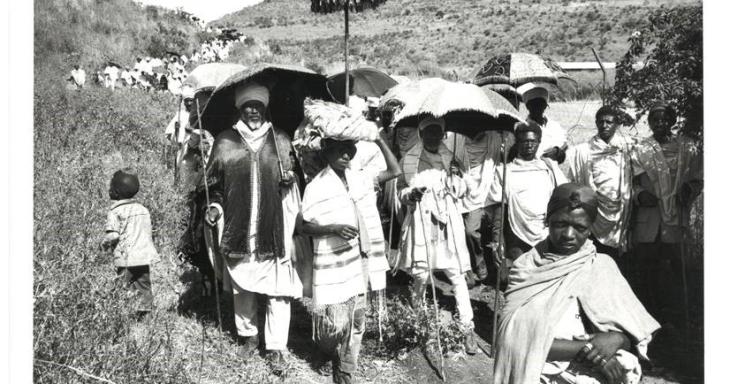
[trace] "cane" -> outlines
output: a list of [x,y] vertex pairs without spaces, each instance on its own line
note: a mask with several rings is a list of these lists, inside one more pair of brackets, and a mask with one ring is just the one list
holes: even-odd
[[422,229],[426,247],[427,265],[431,285],[432,295],[436,317],[436,330],[437,342],[440,359],[440,374],[443,381],[446,382],[444,367],[444,361],[440,336],[440,318],[439,309],[436,296],[435,282],[431,266],[430,238],[427,234],[426,229],[426,223],[425,216],[421,202],[419,201],[417,205],[421,218]]
[[181,109],[180,107],[183,101],[181,94],[179,98],[177,117],[177,124],[174,131],[174,146],[176,149],[174,153],[173,160],[174,173],[173,176],[173,185],[177,185],[179,180],[179,175],[178,158],[181,146],[178,140],[179,136],[179,132],[182,128],[181,123]]
[[497,267],[497,279],[495,285],[495,292],[493,310],[493,320],[491,357],[494,358],[497,347],[497,325],[499,314],[499,297],[502,274],[503,264],[506,260],[503,250],[504,250],[504,238],[503,234],[505,221],[504,214],[506,203],[506,193],[505,193],[507,177],[507,159],[506,138],[504,132],[501,133],[502,142],[501,147],[502,155],[502,172],[503,176],[502,181],[500,209],[499,213],[501,216],[499,221],[500,225],[499,231],[498,246],[495,252],[502,260]]
[[[199,146],[200,146],[201,158],[203,162],[203,177],[206,199],[206,207],[210,207],[209,189],[206,172],[207,170],[207,158],[204,146],[204,141],[202,124],[200,115],[199,100],[195,98],[196,105],[196,109],[199,132],[198,132],[200,141]],[[218,284],[218,273],[216,263],[216,255],[213,254],[208,257],[214,262],[212,263],[214,274],[214,289],[218,323],[218,331],[222,336],[222,322]]]
[[682,279],[684,301],[685,333],[686,341],[688,345],[689,338],[688,336],[690,329],[689,301],[688,294],[688,286],[686,266],[685,239],[685,232],[683,227],[684,217],[684,205],[679,203],[679,225],[681,233],[680,236],[680,256]]

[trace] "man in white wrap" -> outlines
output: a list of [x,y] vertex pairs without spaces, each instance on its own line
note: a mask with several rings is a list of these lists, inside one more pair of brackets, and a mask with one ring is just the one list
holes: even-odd
[[398,180],[398,195],[402,205],[407,211],[401,228],[400,251],[395,266],[409,274],[413,279],[411,289],[411,303],[416,308],[424,301],[426,288],[429,280],[429,269],[443,271],[452,283],[456,305],[460,320],[467,330],[465,345],[466,353],[475,354],[477,349],[473,327],[473,312],[465,276],[471,270],[468,250],[465,237],[464,222],[458,207],[459,201],[466,191],[466,184],[457,174],[462,170],[452,169],[453,153],[448,150],[443,142],[446,127],[444,119],[437,119],[429,117],[419,123],[418,131],[421,140],[400,159],[403,174]]
[[496,345],[494,384],[540,383],[545,384],[639,384],[642,371],[637,356],[647,359],[647,347],[659,325],[642,306],[610,257],[597,252],[589,238],[591,225],[597,214],[598,205],[595,192],[589,187],[566,182],[554,190],[547,206],[548,238],[517,259],[510,272],[502,314],[499,318]]
[[245,354],[250,355],[259,345],[259,330],[257,326],[257,297],[264,295],[266,302],[266,317],[264,334],[267,357],[275,373],[283,367],[291,315],[290,299],[301,297],[302,286],[292,262],[294,253],[293,234],[300,203],[291,154],[293,150],[286,134],[273,127],[266,117],[269,93],[266,86],[254,82],[238,85],[235,91],[235,105],[241,116],[234,126],[219,133],[215,139],[206,175],[209,187],[211,204],[206,214],[206,222],[214,226],[218,220],[224,220],[219,249],[225,267],[223,271],[231,281],[237,333],[243,340]]
[[527,83],[517,88],[517,92],[520,94],[525,105],[529,112],[527,121],[533,121],[539,125],[542,131],[542,140],[537,152],[537,157],[546,157],[562,164],[565,158],[565,152],[567,148],[567,136],[565,131],[558,122],[545,116],[544,113],[549,104],[549,91],[545,87],[531,83]]
[[596,113],[595,120],[598,132],[589,141],[570,148],[566,153],[567,177],[574,183],[591,187],[596,193],[598,200],[598,214],[591,228],[592,238],[598,252],[609,255],[621,265],[623,264],[618,259],[620,252],[626,251],[626,233],[630,213],[633,172],[631,153],[635,140],[618,131],[618,112],[610,106],[602,106]]
[[474,139],[461,135],[453,135],[456,160],[468,170],[463,177],[468,186],[466,195],[460,200],[461,204],[460,209],[464,216],[467,243],[472,257],[472,266],[476,272],[477,278],[483,282],[487,279],[487,255],[484,248],[489,242],[487,238],[491,237],[492,230],[491,226],[493,221],[490,215],[491,211],[486,209],[487,197],[494,179],[495,164],[500,162],[502,139],[502,135],[505,135],[506,151],[514,144],[514,135],[495,131],[485,131],[473,138]]
[[313,319],[314,338],[325,360],[332,360],[334,383],[352,383],[357,369],[357,360],[365,326],[367,291],[382,291],[386,285],[386,272],[389,268],[385,252],[385,241],[376,202],[376,186],[400,175],[400,170],[396,158],[379,135],[375,143],[383,154],[388,165],[384,171],[374,175],[365,170],[351,168],[351,160],[356,157],[357,145],[351,140],[322,139],[322,153],[327,163],[327,167],[317,174],[306,187],[302,203],[302,217],[301,233],[312,236],[314,244],[314,253],[312,286],[314,310]]
[[[554,161],[547,158],[536,158],[541,139],[541,129],[533,120],[526,123],[518,123],[515,130],[517,157],[506,165],[507,174],[504,192],[506,196],[506,212],[501,212],[501,204],[503,185],[502,164],[497,166],[488,196],[487,204],[493,211],[493,241],[496,242],[503,235],[507,261],[506,268],[519,256],[547,237],[548,232],[545,223],[545,209],[553,189],[559,185],[565,183],[567,179]],[[497,251],[497,262],[502,263],[499,257],[502,253]],[[506,220],[503,226],[502,220]]]

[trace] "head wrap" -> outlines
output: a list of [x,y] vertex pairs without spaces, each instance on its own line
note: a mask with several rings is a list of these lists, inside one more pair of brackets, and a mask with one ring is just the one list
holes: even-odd
[[418,125],[418,130],[419,134],[427,127],[432,125],[436,125],[440,127],[442,132],[446,131],[445,130],[445,120],[442,118],[436,118],[431,116],[427,116],[427,117],[420,121]]
[[545,100],[545,102],[549,102],[549,93],[548,89],[542,86],[537,85],[533,83],[526,83],[516,89],[521,98],[526,105],[530,100],[541,98]]
[[110,189],[119,199],[128,199],[134,197],[139,190],[139,182],[138,177],[135,171],[127,168],[114,172],[110,185]]
[[588,214],[593,222],[597,216],[598,203],[596,195],[592,188],[573,183],[566,183],[556,187],[553,191],[547,207],[546,218],[549,219],[551,215],[559,211],[564,208],[569,207],[571,211],[582,207]]
[[240,108],[244,104],[249,101],[253,100],[262,102],[264,106],[268,106],[269,100],[269,90],[264,86],[253,82],[238,86],[235,90],[235,107]]

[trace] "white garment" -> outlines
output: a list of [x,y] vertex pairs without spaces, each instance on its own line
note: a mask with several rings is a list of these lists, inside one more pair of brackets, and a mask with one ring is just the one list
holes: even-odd
[[596,192],[598,200],[598,215],[591,228],[592,234],[604,245],[616,248],[623,242],[623,231],[628,220],[633,176],[630,155],[634,143],[617,131],[608,144],[596,135],[589,141],[568,149],[566,153],[567,176],[572,182],[590,187]]
[[[507,178],[505,191],[508,208],[508,222],[514,234],[526,243],[533,246],[548,236],[548,230],[545,224],[547,205],[553,190],[556,186],[566,183],[567,179],[554,161],[547,159],[536,159],[528,161],[517,158],[507,164]],[[501,167],[497,167],[487,200],[487,206],[501,203],[503,178]]]
[[84,70],[80,68],[77,70],[75,69],[71,71],[71,75],[74,81],[79,88],[83,88],[84,85],[86,80],[86,74]]
[[[469,290],[465,278],[465,274],[454,270],[444,270],[444,272],[452,284],[454,297],[456,302],[456,308],[458,312],[461,323],[471,330],[474,327],[473,318],[473,311],[469,294]],[[411,293],[416,300],[424,300],[426,290],[430,277],[427,269],[413,269],[411,275],[413,278],[412,282]]]
[[264,143],[266,138],[266,135],[272,126],[270,122],[266,122],[258,129],[254,131],[249,128],[246,124],[239,120],[234,126],[234,128],[243,138],[246,142],[254,151],[258,151]]
[[365,172],[370,179],[375,180],[379,174],[387,169],[387,165],[384,157],[379,147],[375,143],[366,141],[358,141],[355,145],[357,149],[355,156],[350,160],[350,169],[357,171]]
[[[266,297],[266,314],[264,336],[266,350],[286,350],[287,346],[289,328],[291,316],[290,303],[290,299],[285,297]],[[255,294],[251,292],[237,289],[234,285],[233,290],[233,298],[236,328],[239,336],[248,337],[258,335],[258,320],[257,299]]]

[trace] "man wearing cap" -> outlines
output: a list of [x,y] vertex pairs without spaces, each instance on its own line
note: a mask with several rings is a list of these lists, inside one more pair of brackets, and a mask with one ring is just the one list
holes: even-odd
[[547,157],[559,163],[563,162],[565,158],[565,151],[567,148],[567,137],[565,132],[558,122],[547,118],[544,114],[545,110],[548,106],[549,98],[549,91],[544,87],[531,83],[527,83],[517,88],[518,93],[520,94],[525,105],[529,112],[528,120],[536,122],[540,127],[542,131],[542,140],[537,152],[539,157]]
[[634,195],[635,211],[632,230],[638,273],[636,277],[637,291],[650,310],[664,322],[675,322],[677,314],[682,312],[679,307],[681,273],[681,241],[689,232],[690,209],[694,201],[702,191],[703,183],[702,156],[697,142],[683,135],[673,133],[672,128],[677,120],[676,112],[669,104],[659,103],[649,111],[648,122],[653,134],[639,143],[635,149],[635,169],[637,175],[634,180]]
[[477,350],[474,332],[473,311],[466,281],[466,273],[471,270],[468,250],[465,237],[464,221],[458,208],[458,202],[466,191],[466,185],[458,175],[462,172],[452,164],[453,155],[442,141],[445,135],[445,119],[428,117],[420,122],[418,128],[420,141],[400,159],[403,174],[399,177],[397,185],[399,199],[406,212],[401,230],[399,255],[396,261],[396,267],[406,272],[413,278],[411,290],[411,305],[419,308],[423,301],[431,270],[443,271],[452,283],[459,319],[467,330],[465,342],[465,351],[469,354],[475,354]]
[[[545,223],[545,210],[553,189],[568,180],[553,160],[536,157],[541,140],[541,129],[535,121],[525,123],[518,123],[515,128],[515,139],[516,157],[506,165],[506,186],[504,186],[504,178],[501,165],[497,165],[488,195],[486,204],[493,212],[493,241],[497,242],[503,235],[506,254],[498,252],[496,261],[501,264],[503,254],[508,259],[507,266],[519,256],[547,237],[548,233]],[[501,212],[502,193],[506,195],[506,212]]]
[[549,236],[515,260],[510,272],[504,303],[497,327],[494,383],[545,383],[554,384],[577,383],[593,384],[606,383],[639,383],[642,373],[638,358],[647,359],[647,347],[659,325],[637,298],[611,258],[598,252],[589,238],[593,222],[598,214],[599,202],[592,188],[567,182],[555,188],[546,205],[545,223],[548,227]]
[[235,90],[235,106],[241,116],[234,126],[219,133],[215,139],[206,174],[211,203],[206,213],[206,223],[219,229],[219,252],[225,264],[224,272],[230,279],[233,296],[236,330],[244,345],[244,354],[249,355],[259,347],[259,332],[257,324],[257,296],[266,297],[266,316],[264,334],[267,357],[275,373],[282,369],[287,348],[291,298],[302,297],[302,286],[292,262],[294,247],[292,238],[300,203],[294,170],[293,150],[290,140],[285,133],[273,127],[268,118],[269,91],[266,86],[253,82],[239,85]]
[[598,200],[598,214],[591,228],[592,238],[599,252],[617,259],[620,251],[625,251],[626,232],[630,213],[633,172],[631,161],[631,151],[635,141],[619,131],[618,111],[609,106],[602,106],[597,112],[595,118],[598,133],[587,142],[577,145],[567,150],[566,154],[567,176],[574,183],[591,187],[596,193]]

